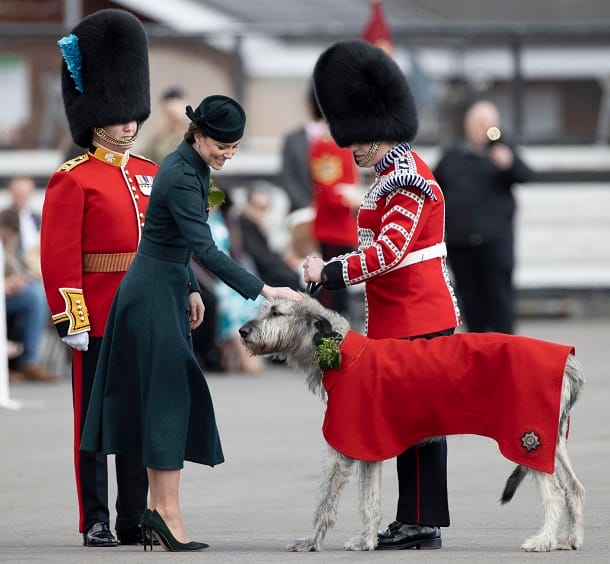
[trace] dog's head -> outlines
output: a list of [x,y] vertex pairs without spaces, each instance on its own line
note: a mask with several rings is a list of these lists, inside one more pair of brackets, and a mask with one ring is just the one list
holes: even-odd
[[349,328],[348,321],[335,312],[323,307],[318,301],[303,293],[302,300],[296,301],[285,299],[267,299],[261,305],[256,316],[242,326],[239,330],[240,335],[246,347],[251,354],[258,355],[275,355],[290,359],[296,356],[305,349],[313,349],[313,341],[316,336],[327,334],[334,332],[343,336]]
[[329,336],[342,340],[349,328],[349,322],[337,313],[324,307],[316,300],[303,293],[301,302],[285,299],[268,299],[263,302],[256,316],[241,327],[239,331],[242,339],[249,352],[254,355],[269,355],[283,359],[292,367],[306,375],[306,382],[310,390],[324,399],[325,393],[322,384],[322,371],[316,357],[316,344],[322,338]]

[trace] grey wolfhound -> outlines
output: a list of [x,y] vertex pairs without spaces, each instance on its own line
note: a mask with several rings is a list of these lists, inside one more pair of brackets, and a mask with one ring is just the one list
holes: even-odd
[[[495,334],[459,334],[429,340],[369,339],[350,330],[348,321],[305,294],[301,302],[282,299],[265,300],[256,317],[240,327],[240,335],[251,354],[277,356],[305,375],[308,388],[327,402],[323,432],[329,449],[323,465],[318,501],[310,536],[296,540],[286,548],[292,551],[320,551],[326,534],[335,523],[339,498],[356,461],[359,472],[359,506],[363,526],[361,532],[343,545],[346,550],[375,550],[381,517],[381,461],[395,456],[413,444],[425,442],[446,434],[480,434],[497,440],[501,453],[518,464],[506,483],[501,499],[502,503],[510,501],[524,477],[531,473],[537,485],[544,510],[544,522],[540,531],[522,544],[525,551],[575,550],[583,541],[583,487],[572,470],[567,451],[566,438],[570,410],[584,384],[582,369],[570,347],[529,338]],[[449,389],[447,403],[436,406],[431,396],[442,396],[444,387]],[[431,379],[435,383],[422,398],[410,400]],[[565,514],[565,534],[558,538],[559,526]],[[456,377],[458,365],[467,367]],[[445,411],[452,412],[446,419],[441,413]],[[416,364],[416,369],[409,371],[410,364]]]

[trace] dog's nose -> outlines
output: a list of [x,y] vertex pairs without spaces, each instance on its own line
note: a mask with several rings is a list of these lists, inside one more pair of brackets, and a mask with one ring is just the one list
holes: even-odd
[[239,333],[242,338],[246,338],[251,332],[251,324],[250,326],[248,322],[241,327],[239,329]]

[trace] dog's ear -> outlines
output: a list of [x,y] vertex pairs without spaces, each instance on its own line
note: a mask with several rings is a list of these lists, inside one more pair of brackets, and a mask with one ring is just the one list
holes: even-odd
[[314,317],[314,326],[320,334],[324,335],[332,332],[332,326],[329,320],[322,316],[318,315]]

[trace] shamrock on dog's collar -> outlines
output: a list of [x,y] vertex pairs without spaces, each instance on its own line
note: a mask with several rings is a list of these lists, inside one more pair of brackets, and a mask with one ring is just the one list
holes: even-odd
[[339,348],[342,339],[341,335],[335,332],[329,333],[318,333],[314,336],[315,352],[315,357],[322,371],[332,368],[338,369],[340,367],[341,359]]

